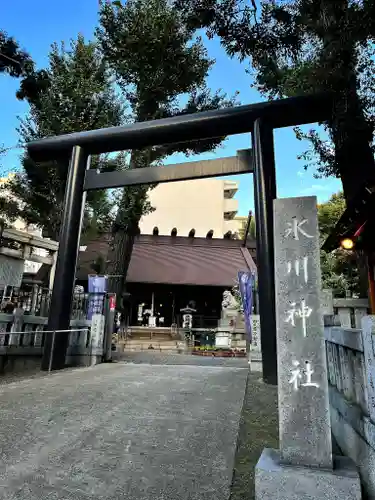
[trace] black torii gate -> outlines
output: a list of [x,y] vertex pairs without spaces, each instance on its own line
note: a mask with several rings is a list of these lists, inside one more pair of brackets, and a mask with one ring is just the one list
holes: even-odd
[[[41,162],[51,160],[70,161],[64,203],[64,211],[59,240],[59,248],[47,330],[68,330],[69,324],[85,194],[89,190],[120,187],[131,185],[148,184],[252,172],[254,176],[255,212],[257,231],[257,264],[259,279],[259,308],[261,323],[263,374],[264,382],[272,384],[277,384],[276,328],[274,285],[273,221],[273,201],[276,197],[276,190],[273,129],[328,120],[332,110],[331,97],[326,95],[290,98],[187,115],[91,131],[75,133],[34,141],[27,144],[29,155],[35,161]],[[189,166],[176,168],[169,167],[147,168],[130,171],[102,173],[87,169],[90,155],[122,150],[137,149],[155,145],[168,144],[220,137],[247,132],[252,134],[252,154],[248,156],[247,166],[243,167],[243,162],[238,162],[237,167],[224,167],[205,171],[201,169],[189,170]],[[47,337],[41,369],[48,369],[50,356],[53,348],[52,369],[64,368],[68,339],[65,332],[56,333],[54,347],[51,338]]]

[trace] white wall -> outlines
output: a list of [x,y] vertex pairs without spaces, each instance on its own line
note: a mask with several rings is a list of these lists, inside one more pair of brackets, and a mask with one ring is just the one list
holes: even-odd
[[178,231],[178,236],[188,236],[190,229],[195,228],[195,237],[205,237],[209,230],[213,229],[215,238],[223,238],[224,230],[224,181],[219,179],[201,179],[160,184],[153,190],[149,192],[149,201],[157,210],[141,219],[140,228],[142,234],[152,234],[153,228],[157,225],[160,235],[170,235],[172,229],[176,227]]

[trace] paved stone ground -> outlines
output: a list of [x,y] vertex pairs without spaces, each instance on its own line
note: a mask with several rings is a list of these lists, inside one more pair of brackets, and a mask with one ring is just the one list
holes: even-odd
[[[164,354],[157,351],[155,352],[151,350],[150,351],[121,353],[119,359],[126,362],[133,363],[147,363],[163,365],[175,365],[216,366],[238,367],[247,368],[248,366],[248,360],[245,358],[222,358],[210,356],[202,356],[187,354],[172,354],[168,353]],[[114,359],[116,359],[116,352],[114,355]]]
[[264,384],[261,378],[261,373],[249,373],[248,380],[241,417],[237,450],[235,460],[234,473],[231,494],[231,500],[255,500],[254,476],[255,467],[264,448],[279,448],[278,438],[277,387]]
[[0,442],[1,446],[0,481],[0,499],[14,500],[67,499],[131,499],[138,500],[159,499],[220,500],[229,498],[239,422],[248,371],[242,359],[201,359],[196,365],[192,355],[186,361],[179,355],[177,360],[162,361],[160,357],[148,358],[149,364],[119,362],[86,369],[70,370],[32,379],[24,379],[0,386],[1,414]]
[[[150,351],[122,353],[118,354],[114,352],[114,358],[129,363],[134,363],[138,364],[143,363],[147,363],[165,365],[215,366],[220,366],[244,368],[248,369],[248,360],[245,358],[221,358],[217,357],[177,354],[165,354],[155,351],[150,350]],[[262,367],[261,362],[259,362],[259,355],[252,353],[253,359],[251,367],[251,372],[262,372]]]

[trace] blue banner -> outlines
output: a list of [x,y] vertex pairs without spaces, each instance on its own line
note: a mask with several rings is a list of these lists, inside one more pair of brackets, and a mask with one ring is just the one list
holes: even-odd
[[91,320],[93,314],[102,314],[103,312],[104,296],[107,290],[107,276],[88,275],[88,284],[89,300],[87,318],[89,320]]
[[242,272],[242,271],[238,273],[239,289],[241,296],[243,306],[244,314],[244,318],[247,334],[251,343],[252,338],[251,329],[251,318],[253,302],[253,290],[255,279],[255,275],[250,272]]

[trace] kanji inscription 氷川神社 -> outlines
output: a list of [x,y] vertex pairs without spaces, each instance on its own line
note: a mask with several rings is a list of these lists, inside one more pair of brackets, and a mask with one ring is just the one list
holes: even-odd
[[291,222],[287,222],[287,226],[288,226],[285,232],[285,236],[287,237],[292,236],[293,239],[298,240],[299,240],[299,236],[300,234],[308,238],[313,238],[313,236],[309,234],[305,231],[303,227],[309,221],[306,219],[304,219],[299,222],[297,218],[293,217]]
[[301,318],[303,336],[306,337],[307,333],[306,319],[310,317],[310,316],[313,311],[310,307],[307,306],[305,299],[301,299],[299,308],[297,306],[297,302],[292,302],[291,307],[286,313],[286,317],[285,321],[289,323],[294,327],[296,326],[296,318]]
[[[320,294],[321,290],[319,236],[318,230],[316,198],[307,198],[276,199],[274,203],[275,245],[275,272],[277,327],[278,373],[280,412],[280,446],[281,458],[284,463],[331,467],[332,456],[330,432],[328,390],[323,331],[323,321],[320,304]],[[306,441],[314,444],[313,450],[306,446]]]
[[300,276],[301,267],[302,269],[305,283],[309,282],[308,281],[308,257],[304,256],[302,260],[295,260],[293,264],[292,261],[288,261],[287,264],[287,273],[290,274],[292,273],[293,268],[296,275],[296,276]]
[[[294,390],[298,390],[299,386],[301,385],[305,387],[314,387],[318,388],[319,384],[312,382],[312,376],[314,372],[309,361],[305,361],[305,369],[301,368],[299,361],[293,360],[292,363],[294,367],[292,371],[292,376],[289,383],[293,385]],[[301,382],[305,376],[305,382],[301,384]]]
[[[306,321],[310,316],[313,311],[306,303],[305,299],[301,299],[298,308],[297,306],[297,302],[291,302],[291,308],[287,311],[285,321],[289,323],[294,327],[296,326],[296,318],[300,318],[303,336],[306,337],[307,331]],[[297,218],[293,218],[292,222],[287,222],[287,227],[285,231],[285,237],[291,237],[296,240],[299,240],[300,236],[308,238],[314,237],[308,233],[301,227],[308,223],[308,219],[303,219],[300,223]],[[295,275],[299,277],[301,269],[302,267],[304,282],[308,283],[308,257],[304,255],[302,259],[296,259],[293,266],[292,260],[287,262],[287,272],[289,275],[294,267]],[[292,376],[289,383],[293,384],[294,389],[297,390],[299,386],[299,381],[302,377],[302,372],[299,361],[293,361],[294,369],[292,369]],[[300,385],[310,387],[319,387],[319,385],[311,382],[311,377],[313,372],[310,361],[305,361],[306,368],[305,368],[304,372],[306,376],[307,382]]]
[[360,481],[354,465],[350,468],[347,463],[339,465],[336,459],[333,473],[332,442],[322,304],[321,295],[320,252],[316,197],[274,199],[274,246],[277,356],[278,376],[279,450],[265,449],[256,467],[255,474],[255,485],[256,499],[275,498],[282,500],[317,500],[325,497],[334,500],[353,499],[360,500]]

